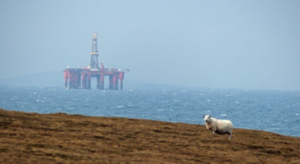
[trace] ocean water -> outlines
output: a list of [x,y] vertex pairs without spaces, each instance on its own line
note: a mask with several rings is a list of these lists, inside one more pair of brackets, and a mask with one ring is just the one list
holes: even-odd
[[239,128],[263,130],[278,133],[285,135],[300,137],[300,91],[269,91],[210,89],[182,89],[178,88],[162,89],[133,89],[120,91],[110,90],[69,90],[59,87],[24,87],[0,86],[0,108],[8,110],[41,113],[41,114],[61,112],[71,114],[79,114],[89,116],[121,117],[156,120],[172,122],[180,122],[192,124],[204,124],[203,115],[209,114],[218,119],[230,119],[233,123],[235,127]]

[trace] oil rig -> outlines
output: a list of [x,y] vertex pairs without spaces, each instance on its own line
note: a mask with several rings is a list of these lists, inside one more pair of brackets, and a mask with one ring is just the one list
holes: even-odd
[[[64,72],[65,84],[64,83],[65,88],[70,89],[91,89],[91,78],[94,77],[97,79],[96,88],[99,89],[105,89],[104,86],[104,80],[105,76],[109,76],[109,85],[108,89],[113,90],[123,90],[123,81],[125,72],[123,70],[114,68],[104,68],[104,66],[102,62],[101,63],[101,69],[99,66],[98,59],[99,53],[98,55],[97,44],[97,33],[93,33],[92,46],[91,58],[90,63],[87,67],[83,68],[71,68],[67,67],[63,72]],[[129,71],[128,69],[125,70]]]

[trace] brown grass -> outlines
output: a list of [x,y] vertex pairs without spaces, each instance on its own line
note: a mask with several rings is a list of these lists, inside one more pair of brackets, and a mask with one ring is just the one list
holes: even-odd
[[49,114],[44,114],[28,113],[12,111],[0,110],[0,163],[300,163],[300,138],[285,136],[268,132],[254,130],[234,129],[233,138],[230,142],[227,135],[213,135],[202,125],[196,125],[180,123],[172,123],[156,121],[123,118],[89,117],[78,115],[68,115],[63,113]]

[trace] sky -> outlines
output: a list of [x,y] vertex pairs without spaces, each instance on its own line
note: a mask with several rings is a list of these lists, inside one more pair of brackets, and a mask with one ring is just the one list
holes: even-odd
[[187,1],[177,0],[113,0],[109,1],[59,0],[46,1],[34,0],[14,0],[6,1],[2,0],[0,4],[0,79],[6,79],[30,74],[53,71],[61,71],[63,84],[63,71],[66,67],[77,68],[89,64],[92,45],[92,36],[94,32],[98,32],[98,44],[99,60],[107,68],[131,69],[125,73],[124,85],[126,85],[126,79],[130,79],[154,83],[198,87],[248,89],[279,90],[300,90],[300,1],[296,0],[280,1],[282,0],[221,1],[191,0]]

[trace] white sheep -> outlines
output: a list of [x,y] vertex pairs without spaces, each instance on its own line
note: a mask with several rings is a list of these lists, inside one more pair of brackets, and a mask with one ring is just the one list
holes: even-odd
[[221,120],[214,118],[213,118],[209,115],[203,115],[206,126],[206,128],[212,132],[212,134],[216,133],[217,134],[228,134],[229,136],[230,141],[232,137],[233,126],[232,122],[229,120]]

